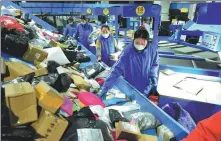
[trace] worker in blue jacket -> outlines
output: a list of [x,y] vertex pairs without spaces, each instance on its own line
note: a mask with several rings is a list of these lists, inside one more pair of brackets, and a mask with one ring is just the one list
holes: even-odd
[[73,37],[74,36],[77,25],[78,24],[74,23],[74,20],[71,16],[68,20],[69,24],[68,23],[64,29],[64,36],[67,37],[68,36],[69,37]]
[[115,55],[119,55],[118,56],[120,55],[119,49],[120,50],[117,46],[117,44],[116,40],[113,36],[110,31],[110,27],[107,25],[103,25],[101,28],[101,34],[96,41],[96,55],[99,62],[100,60],[106,64],[107,65],[111,67],[115,63],[114,59]]
[[149,34],[147,30],[145,28],[141,27],[134,33],[134,41],[124,49],[119,59],[114,65],[112,69],[112,71],[110,75],[106,80],[103,86],[102,92],[98,95],[103,99],[107,98],[106,97],[106,92],[112,87],[114,83],[121,75],[133,86],[143,94],[148,97],[150,91],[155,90],[156,90],[158,80],[159,58],[157,50],[157,47],[152,46],[152,45],[149,41]]
[[88,20],[85,15],[82,15],[81,18],[81,23],[77,25],[76,33],[75,36],[76,40],[80,42],[84,47],[89,48],[89,43],[88,38],[91,33],[92,33],[93,29],[93,28],[88,22]]

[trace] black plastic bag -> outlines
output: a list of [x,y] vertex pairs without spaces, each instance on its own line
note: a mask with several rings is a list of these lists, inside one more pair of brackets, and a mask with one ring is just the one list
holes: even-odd
[[120,121],[127,122],[129,121],[125,118],[123,117],[122,117],[120,113],[116,110],[112,109],[109,110],[109,115],[111,123],[112,123],[113,127],[115,127],[115,123]]
[[77,52],[76,57],[76,61],[80,63],[87,62],[89,62],[91,60],[90,57],[89,57],[85,54],[87,53]]
[[35,29],[34,28],[29,26],[30,25],[26,25],[25,28],[26,31],[28,31],[28,35],[30,40],[36,38],[38,38],[38,36]]
[[62,141],[78,141],[77,129],[90,128],[97,129],[101,129],[101,130],[103,137],[104,141],[113,141],[113,138],[110,132],[110,129],[109,129],[107,124],[104,122],[100,120],[94,120],[86,118],[78,118],[80,117],[73,119],[71,123],[70,123],[61,140]]
[[32,81],[32,85],[37,85],[41,80],[45,82],[49,85],[55,89],[59,92],[64,92],[68,90],[70,86],[70,85],[72,82],[72,80],[69,75],[65,73],[60,74],[54,73],[50,73],[52,74],[49,74],[41,76],[34,78],[33,83]]
[[68,74],[64,73],[60,74],[59,74],[58,78],[56,80],[53,84],[50,85],[59,92],[65,92],[69,89],[70,85],[72,82],[72,80]]
[[29,37],[23,32],[21,32],[14,29],[7,29],[3,28],[1,32],[1,47],[2,51],[11,55],[15,57],[23,57],[26,51],[28,50],[29,44],[28,45]]
[[6,126],[2,126],[1,129],[1,140],[14,141],[34,141],[34,140],[36,133],[34,129],[30,126],[22,126],[12,127]]
[[67,119],[70,121],[70,122],[74,120],[76,118],[87,118],[91,120],[95,120],[95,117],[93,113],[90,109],[89,107],[84,107],[79,110],[80,111],[75,111],[72,116]]
[[10,76],[9,70],[7,66],[6,67],[6,73],[5,74],[1,74],[1,81],[4,81],[5,78]]
[[49,86],[53,85],[58,78],[59,74],[57,73],[51,73],[49,74],[37,77],[34,78],[32,82],[33,87],[34,86],[38,84],[41,80],[45,82],[49,85],[51,85]]
[[82,70],[82,71],[88,79],[94,78],[101,72],[105,70],[105,68],[99,63],[98,62],[94,63],[94,64],[87,67],[83,69]]
[[47,69],[49,73],[59,73],[57,71],[57,67],[61,66],[55,61],[48,61],[47,65]]
[[76,61],[77,52],[75,51],[63,50],[64,53],[67,58],[70,62]]
[[[9,110],[5,102],[5,98],[4,100],[1,100],[1,126],[10,126],[10,122],[9,119],[10,119],[9,114]],[[1,97],[4,98],[4,96]]]
[[95,124],[96,121],[95,120],[91,120],[87,118],[74,118],[69,124],[61,139],[61,141],[78,141],[77,130],[77,129],[88,128],[93,128]]

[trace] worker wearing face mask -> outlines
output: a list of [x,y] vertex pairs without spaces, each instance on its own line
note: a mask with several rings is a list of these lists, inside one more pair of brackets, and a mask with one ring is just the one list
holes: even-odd
[[85,15],[82,15],[81,18],[81,23],[77,25],[76,33],[75,36],[76,40],[80,42],[81,44],[87,48],[89,48],[89,43],[88,38],[91,33],[92,33],[93,29],[93,27],[87,22],[88,20]]
[[69,24],[68,23],[64,29],[64,36],[67,37],[67,36],[72,37],[74,36],[76,28],[77,25],[74,23],[74,20],[71,16],[68,20]]
[[111,58],[115,57],[112,55],[116,55],[119,54],[118,57],[120,54],[120,52],[116,52],[121,49],[117,48],[117,43],[115,39],[111,34],[110,29],[108,25],[103,25],[101,28],[101,34],[102,32],[101,36],[99,36],[96,42],[96,54],[98,61],[102,61],[103,62],[109,66],[111,67],[115,62],[114,59]]
[[157,51],[157,48],[153,46],[152,45],[149,41],[149,34],[147,30],[145,28],[141,27],[134,34],[134,38],[133,42],[124,49],[118,61],[114,65],[112,69],[112,71],[110,75],[106,80],[103,86],[102,92],[98,95],[103,99],[105,99],[106,92],[112,87],[114,83],[121,75],[133,86],[143,94],[148,97],[150,90],[151,92],[154,88],[156,90],[158,80],[159,58]]

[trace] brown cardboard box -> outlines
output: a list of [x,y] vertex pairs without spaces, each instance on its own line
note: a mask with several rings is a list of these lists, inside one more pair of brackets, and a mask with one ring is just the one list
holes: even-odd
[[39,100],[39,105],[45,109],[53,113],[55,113],[61,106],[64,102],[64,100],[62,96],[60,96],[58,92],[47,84],[46,82],[42,81],[40,83],[35,86],[35,88],[38,100]]
[[32,86],[27,82],[23,82],[21,83],[9,84],[5,85],[5,90],[6,102],[7,106],[10,110],[9,115],[10,113],[10,121],[12,126],[20,125],[31,122],[35,121],[38,119],[37,114],[37,105],[36,94]]
[[48,73],[48,72],[47,68],[41,68],[35,71],[35,76],[39,77],[38,76],[49,74]]
[[39,141],[59,141],[62,136],[68,125],[68,121],[67,121],[63,118],[55,115],[48,111],[44,110],[42,110],[40,116],[38,120],[32,124],[32,126],[36,131],[39,134],[46,138],[40,139],[36,139]]
[[157,130],[157,134],[159,138],[163,141],[176,141],[175,137],[172,131],[164,125],[162,125],[158,127]]
[[20,76],[23,76],[31,73],[35,71],[34,70],[24,64],[20,62],[6,62],[6,64],[8,67],[10,75],[11,76],[3,80],[6,81],[12,80]]
[[141,138],[137,141],[158,141],[157,136],[148,135],[142,134]]
[[121,121],[115,124],[116,130],[116,138],[119,139],[125,139],[129,141],[136,141],[140,139],[141,135],[139,127],[136,125],[125,122],[121,122]]
[[84,80],[81,76],[74,74],[72,74],[71,77],[78,89],[83,89],[87,91],[89,91],[91,86],[90,85],[89,83]]
[[26,53],[24,54],[23,59],[28,60],[26,61],[34,62],[34,60],[36,60],[40,62],[41,62],[47,58],[48,54],[47,52],[46,52],[42,49],[41,48],[30,45],[29,46],[29,47]]
[[40,62],[36,60],[35,59],[34,64],[37,69],[44,68],[48,67],[47,66],[47,64],[43,62]]

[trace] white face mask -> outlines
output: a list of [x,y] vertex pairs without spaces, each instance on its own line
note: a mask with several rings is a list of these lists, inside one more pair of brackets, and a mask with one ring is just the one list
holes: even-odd
[[108,38],[109,36],[109,34],[103,34],[102,35],[104,38]]
[[139,51],[141,51],[145,49],[145,46],[141,45],[136,45],[138,44],[134,43],[134,47]]
[[83,25],[87,23],[85,21],[80,23],[83,24]]

